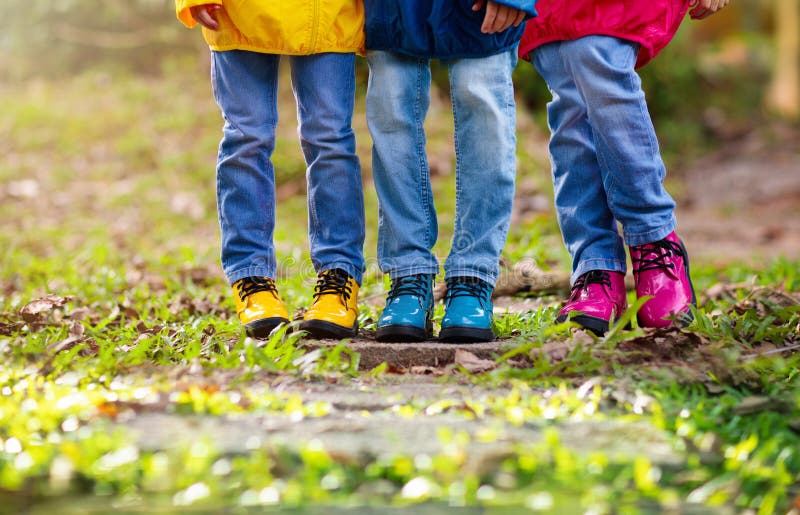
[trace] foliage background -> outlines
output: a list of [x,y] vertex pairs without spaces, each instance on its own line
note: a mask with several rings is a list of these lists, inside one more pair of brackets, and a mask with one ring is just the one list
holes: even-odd
[[[742,124],[755,123],[763,117],[762,106],[773,60],[771,40],[773,31],[771,3],[765,0],[738,0],[721,13],[703,22],[686,22],[677,39],[660,58],[642,71],[652,113],[669,156],[677,155],[676,149],[697,140],[715,142],[743,129]],[[175,61],[207,63],[206,51],[198,31],[188,32],[173,18],[173,0],[131,0],[112,2],[97,0],[6,0],[4,31],[0,36],[0,48],[5,56],[0,65],[0,81],[15,81],[38,77],[64,77],[90,69],[102,69],[112,73],[154,74],[175,73]],[[517,88],[524,103],[541,118],[549,94],[531,66],[519,66],[516,77]],[[441,69],[436,76],[441,88],[447,88]],[[359,77],[364,81],[367,75],[363,62]]]
[[[140,510],[154,496],[159,507],[206,503],[212,508],[282,503],[419,502],[518,506],[549,501],[600,513],[686,507],[750,513],[788,510],[800,493],[800,415],[797,292],[799,288],[797,256],[733,265],[729,257],[693,262],[695,285],[703,295],[697,321],[690,329],[657,336],[620,325],[601,342],[552,323],[561,294],[515,299],[529,309],[501,317],[497,326],[509,353],[477,364],[490,370],[479,374],[454,365],[435,378],[382,366],[365,373],[348,343],[315,349],[295,333],[258,343],[243,337],[219,265],[213,170],[221,120],[208,86],[208,53],[198,32],[185,30],[174,18],[172,0],[5,0],[0,65],[0,506],[24,509],[49,501],[63,513],[84,513],[90,503],[101,513],[124,506]],[[148,413],[193,419],[240,417],[335,417],[338,407],[314,397],[308,386],[395,398],[404,380],[413,387],[428,385],[434,398],[411,395],[368,413],[346,413],[349,423],[372,417],[427,421],[443,414],[465,421],[477,419],[499,433],[522,424],[612,421],[644,423],[654,434],[663,431],[687,462],[681,470],[661,469],[641,457],[616,461],[600,447],[581,457],[551,434],[537,446],[525,442],[482,474],[464,476],[459,468],[474,449],[459,431],[444,438],[442,452],[423,459],[402,455],[363,466],[337,462],[312,444],[296,453],[257,451],[233,458],[190,439],[154,452],[124,431],[126,422]],[[774,61],[771,2],[739,0],[721,14],[701,23],[687,22],[673,45],[641,73],[670,169],[669,187],[680,197],[684,168],[718,149],[741,147],[744,136],[757,130],[768,140],[777,122],[763,107]],[[504,257],[512,263],[525,257],[552,271],[569,269],[551,208],[544,114],[547,91],[529,65],[516,70],[520,112],[518,212]],[[280,91],[282,120],[275,154],[280,196],[276,241],[281,262],[280,292],[291,307],[308,303],[313,279],[305,244],[304,164],[297,145],[291,93],[284,79]],[[453,217],[451,124],[441,69],[427,130],[444,254]],[[366,73],[362,63],[355,121],[364,171],[369,228],[366,255],[374,256],[376,199],[370,186],[369,145],[362,104]],[[372,265],[363,283],[362,328],[372,329],[387,283]],[[429,486],[421,497],[404,497],[406,486]],[[513,364],[523,356],[538,356],[528,368]],[[468,393],[451,396],[455,385]]]

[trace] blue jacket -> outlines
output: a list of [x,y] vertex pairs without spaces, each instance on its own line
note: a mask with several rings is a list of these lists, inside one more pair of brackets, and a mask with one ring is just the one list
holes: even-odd
[[[364,0],[366,19],[366,50],[380,50],[397,52],[417,57],[442,58],[469,58],[489,56],[511,49],[518,44],[524,30],[524,23],[517,27],[512,27],[498,34],[483,34],[480,30],[485,14],[485,9],[476,12],[471,10],[475,0]],[[537,0],[494,0],[499,3],[526,11],[528,17],[537,15],[534,6]]]

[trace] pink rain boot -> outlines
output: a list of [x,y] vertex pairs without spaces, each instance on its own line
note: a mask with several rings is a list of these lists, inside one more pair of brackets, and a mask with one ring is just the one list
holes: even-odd
[[[610,320],[618,318],[627,308],[624,274],[620,272],[597,270],[592,270],[580,276],[573,285],[570,297],[556,318],[556,323],[561,323],[569,319],[600,336],[608,330]],[[571,312],[579,312],[581,313],[570,318]]]
[[682,242],[673,231],[665,239],[651,243],[630,247],[637,297],[649,296],[653,297],[645,303],[638,313],[639,325],[645,327],[668,327],[674,322],[681,326],[686,326],[693,320],[689,305],[696,305],[696,299],[690,277],[688,255]]

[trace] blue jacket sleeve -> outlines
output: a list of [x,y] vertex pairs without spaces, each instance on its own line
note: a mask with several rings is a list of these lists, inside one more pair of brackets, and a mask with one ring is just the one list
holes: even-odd
[[537,0],[494,0],[496,3],[501,4],[527,12],[526,18],[538,16],[535,9],[535,5]]

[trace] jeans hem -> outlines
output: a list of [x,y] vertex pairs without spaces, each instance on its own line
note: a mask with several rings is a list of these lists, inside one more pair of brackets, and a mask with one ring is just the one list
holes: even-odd
[[619,272],[625,274],[627,270],[626,262],[612,259],[596,258],[581,261],[572,273],[570,278],[571,286],[582,275],[593,270],[601,270],[613,272]]
[[384,270],[384,273],[389,275],[390,279],[394,280],[401,277],[420,274],[428,274],[436,276],[439,272],[439,268],[437,264],[436,266],[416,266],[400,268],[389,270]]
[[254,266],[247,268],[225,273],[229,283],[231,285],[240,280],[247,277],[267,277],[275,280],[276,276],[275,270],[271,270],[265,267],[257,266]]
[[633,233],[635,234],[626,233],[624,236],[625,243],[629,246],[636,246],[654,242],[663,239],[675,230],[677,224],[674,216],[668,223],[656,229],[643,233]]
[[456,269],[454,270],[448,270],[445,279],[446,281],[456,277],[472,277],[477,278],[489,284],[493,289],[496,285],[498,274],[492,274],[466,269]]

